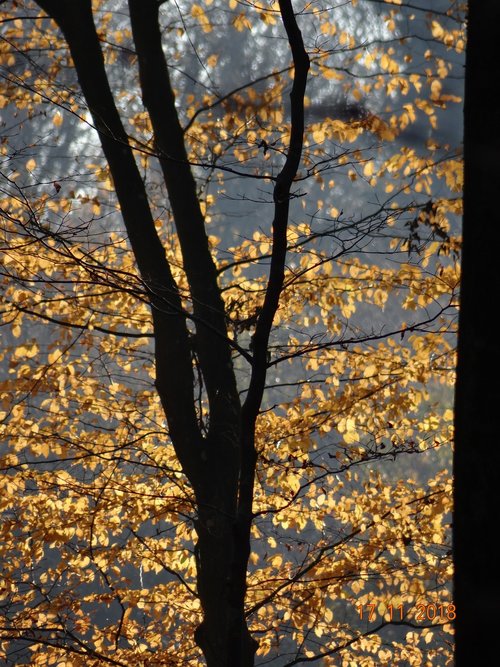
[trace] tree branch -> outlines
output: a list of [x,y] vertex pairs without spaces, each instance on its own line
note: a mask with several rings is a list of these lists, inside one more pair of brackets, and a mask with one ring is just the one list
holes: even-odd
[[159,4],[154,0],[129,0],[129,5],[132,29],[139,65],[139,74],[144,104],[148,110],[154,132],[156,149],[165,181],[182,252],[184,268],[190,288],[197,331],[196,336],[197,352],[206,387],[210,410],[210,431],[214,436],[214,440],[234,443],[239,427],[239,399],[231,359],[231,347],[228,340],[224,306],[217,280],[216,268],[211,254],[193,175],[190,168],[182,130],[175,105],[175,98],[163,49],[159,20]]
[[291,94],[291,126],[289,151],[284,165],[276,180],[274,191],[275,210],[273,224],[273,241],[270,272],[263,307],[259,317],[253,339],[254,356],[252,374],[248,393],[244,406],[244,419],[247,428],[255,421],[261,404],[265,383],[267,364],[267,352],[270,333],[275,314],[278,308],[281,292],[283,288],[287,245],[286,239],[289,211],[290,190],[301,160],[304,129],[304,99],[309,67],[309,58],[305,50],[301,33],[294,14],[291,0],[280,0],[280,11],[292,53],[294,65],[294,79]]
[[155,336],[156,383],[166,414],[172,439],[182,465],[188,474],[194,474],[199,462],[199,445],[201,437],[198,427],[194,405],[193,380],[189,339],[180,296],[163,248],[156,231],[145,188],[114,101],[105,69],[103,56],[93,18],[91,0],[78,0],[68,3],[63,0],[39,0],[38,5],[52,17],[61,30],[68,44],[82,91],[91,112],[110,169],[128,236],[141,274],[150,296]]

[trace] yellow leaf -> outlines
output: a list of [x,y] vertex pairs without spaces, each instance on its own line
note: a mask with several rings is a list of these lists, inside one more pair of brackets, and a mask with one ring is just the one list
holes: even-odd
[[217,65],[218,59],[218,55],[216,54],[211,54],[207,59],[207,65],[212,68],[213,68]]
[[317,143],[321,143],[324,141],[325,137],[325,132],[323,128],[319,128],[313,131],[313,140]]
[[347,432],[343,435],[343,439],[346,444],[355,444],[353,443],[359,442],[359,435],[356,430],[352,430]]
[[446,409],[443,415],[443,419],[446,421],[453,421],[454,415],[454,413],[452,409]]
[[299,491],[300,487],[300,482],[298,478],[295,474],[291,473],[289,473],[286,478],[286,480],[289,486],[293,493],[297,493]]
[[440,95],[441,95],[442,85],[440,81],[436,79],[431,83],[431,100],[435,100],[439,99]]
[[444,34],[444,30],[442,26],[436,21],[434,20],[431,25],[432,35],[434,38],[438,39],[442,38]]
[[252,25],[247,16],[241,13],[235,17],[232,21],[233,26],[241,33],[244,29],[252,30]]
[[82,569],[88,567],[90,563],[90,558],[87,556],[82,556],[78,559],[77,564],[77,566]]
[[51,364],[58,360],[61,355],[61,352],[57,349],[52,352],[48,354],[48,363]]
[[191,9],[191,15],[196,18],[205,33],[212,32],[212,26],[203,8],[200,5],[194,4]]
[[342,80],[344,79],[344,75],[340,73],[336,70],[331,68],[325,68],[322,68],[322,74],[326,79],[330,80],[334,79],[335,80]]
[[368,177],[372,176],[372,175],[374,171],[374,161],[370,161],[365,164],[364,169],[363,171],[365,176]]
[[377,366],[373,364],[370,364],[365,368],[363,373],[364,377],[371,377],[377,374]]
[[283,559],[283,557],[282,556],[278,554],[279,555],[274,555],[270,560],[272,566],[278,568],[282,565]]
[[14,353],[14,358],[23,358],[21,357],[33,358],[37,354],[39,349],[37,343],[33,343],[30,345],[24,345],[17,347]]

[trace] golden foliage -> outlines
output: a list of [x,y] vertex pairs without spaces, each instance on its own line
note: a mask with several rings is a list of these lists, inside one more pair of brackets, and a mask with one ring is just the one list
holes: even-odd
[[[430,20],[430,34],[445,50],[424,54],[425,72],[411,66],[412,52],[389,44],[365,46],[356,31],[337,25],[335,12],[313,10],[301,20],[315,20],[315,34],[334,41],[310,43],[313,85],[338,86],[363,112],[314,114],[312,105],[288,242],[286,279],[269,351],[268,389],[256,432],[259,457],[254,501],[253,552],[249,562],[247,605],[250,628],[259,639],[258,656],[274,657],[282,644],[308,658],[320,655],[323,665],[450,665],[450,608],[451,414],[459,238],[456,232],[462,182],[461,157],[432,137],[446,107],[461,100],[445,90],[451,68],[445,53],[463,51],[463,32],[457,21]],[[203,664],[192,635],[202,616],[197,591],[193,492],[177,461],[154,384],[153,345],[148,299],[119,220],[111,175],[100,158],[83,158],[56,177],[36,139],[17,154],[15,134],[0,144],[1,158],[10,164],[2,201],[1,259],[3,345],[0,414],[1,605],[0,658],[6,660],[12,641],[28,646],[30,665],[132,665]],[[207,83],[205,94],[179,85],[178,95],[189,158],[198,174],[202,212],[214,231],[208,238],[219,272],[241,392],[245,392],[253,326],[263,302],[272,245],[269,185],[283,156],[289,132],[284,98],[290,85],[288,63],[280,63],[268,78],[222,96]],[[29,131],[38,121],[56,145],[87,146],[89,117],[72,79],[58,84],[72,63],[57,30],[29,1],[0,11],[5,24],[0,63],[14,74],[0,83],[0,104]],[[157,226],[188,314],[192,310],[179,246],[158,176],[151,125],[136,88],[115,77],[116,94],[157,215]],[[187,19],[204,38],[225,31],[236,41],[252,31],[278,31],[276,3],[205,2],[192,4],[185,21],[168,14],[165,30],[184,44]],[[134,62],[130,32],[112,12],[100,13],[98,26],[109,71]],[[246,216],[246,200],[231,179],[259,176],[253,195],[262,206],[250,222],[225,235],[221,220],[235,214],[227,202],[237,197]],[[386,201],[358,214],[349,210],[349,186],[387,195]],[[431,134],[425,147],[406,144],[405,133],[424,124]],[[387,0],[386,30],[397,35],[400,0]],[[412,628],[401,633],[387,614],[403,604]],[[420,605],[433,605],[442,612],[422,623],[411,617]],[[216,73],[224,54],[208,47],[206,65]],[[202,427],[210,416],[201,384],[197,412]],[[358,606],[375,605],[374,623],[360,622]],[[388,100],[387,105],[372,111],[366,102],[373,94]],[[76,141],[63,135],[76,121],[82,129]],[[44,53],[43,67],[33,67],[29,54]],[[171,60],[182,60],[180,45]]]

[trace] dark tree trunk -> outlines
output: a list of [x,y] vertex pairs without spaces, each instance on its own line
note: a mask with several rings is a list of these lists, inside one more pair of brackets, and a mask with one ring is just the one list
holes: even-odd
[[300,163],[304,124],[304,96],[309,64],[290,0],[280,0],[280,9],[295,64],[295,76],[291,96],[292,119],[290,149],[283,168],[276,180],[271,269],[265,299],[256,327],[250,384],[245,404],[241,407],[234,372],[223,301],[186,150],[161,39],[157,0],[129,0],[130,18],[138,62],[142,98],[154,129],[156,153],[160,162],[182,252],[183,265],[189,285],[193,313],[189,315],[196,327],[196,351],[208,399],[210,418],[208,433],[202,435],[196,415],[190,338],[182,302],[154,224],[145,188],[111,91],[92,14],[91,0],[39,0],[38,5],[56,21],[68,44],[80,84],[109,165],[130,243],[142,278],[149,293],[155,340],[156,386],[165,411],[172,443],[185,473],[194,488],[197,511],[195,526],[198,538],[196,547],[198,592],[204,616],[195,636],[209,667],[253,667],[258,644],[249,633],[245,616],[246,576],[249,555],[256,456],[254,433],[265,385],[269,336],[283,286],[290,189]]
[[498,195],[498,169],[500,153],[499,112],[495,97],[498,80],[498,27],[500,23],[500,5],[497,0],[471,0],[469,7],[465,102],[465,176],[461,300],[455,409],[456,442],[454,463],[455,483],[454,533],[456,625],[456,664],[460,667],[489,664],[494,654],[498,609],[495,537],[498,530],[498,479],[500,472],[500,446],[495,414],[500,404],[500,363],[495,319],[500,280],[497,266],[499,249],[495,240],[500,217]]

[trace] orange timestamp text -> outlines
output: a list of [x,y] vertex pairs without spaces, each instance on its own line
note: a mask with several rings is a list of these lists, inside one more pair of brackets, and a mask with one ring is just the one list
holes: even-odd
[[456,606],[451,603],[446,604],[426,603],[422,603],[413,605],[397,604],[398,605],[388,604],[382,610],[381,614],[380,604],[367,604],[357,604],[355,607],[360,620],[365,620],[369,622],[374,622],[380,617],[389,619],[389,622],[396,622],[411,618],[413,621],[420,622],[434,621],[439,622],[453,622],[456,618]]

